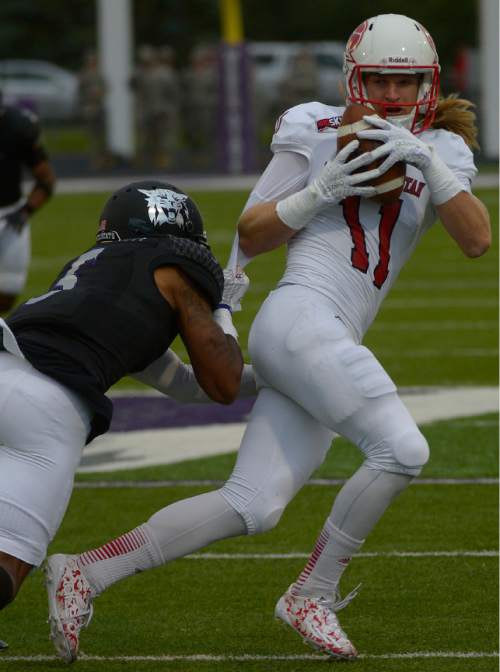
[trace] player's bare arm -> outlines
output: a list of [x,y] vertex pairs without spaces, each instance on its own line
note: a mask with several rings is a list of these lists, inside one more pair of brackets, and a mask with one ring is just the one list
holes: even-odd
[[241,216],[238,223],[239,244],[241,249],[247,257],[252,257],[279,247],[292,237],[297,232],[285,224],[279,217],[276,211],[277,201],[271,201],[269,202],[259,203],[249,208]]
[[364,196],[369,197],[375,195],[375,188],[362,184],[382,174],[379,169],[375,169],[354,173],[372,162],[371,152],[368,152],[354,158],[349,157],[358,147],[359,143],[356,139],[347,145],[325,164],[315,179],[303,189],[279,201],[261,203],[249,208],[241,217],[238,224],[239,244],[244,254],[250,257],[277,247],[285,242],[307,225],[316,214],[326,207],[339,203],[348,196]]
[[215,401],[226,404],[231,403],[238,394],[243,366],[243,359],[239,346],[234,338],[224,333],[217,323],[213,320],[211,308],[207,300],[195,284],[180,269],[173,267],[161,267],[155,271],[154,276],[157,287],[177,315],[179,330],[182,339],[186,346],[197,380],[205,392]]
[[27,204],[32,212],[37,210],[44,205],[51,196],[55,185],[55,174],[49,162],[45,160],[35,165],[32,170],[32,175],[34,179],[34,184],[32,190],[27,199]]
[[442,223],[449,235],[454,239],[466,256],[473,258],[483,255],[489,248],[491,244],[491,229],[489,213],[486,207],[477,197],[465,191],[461,191],[451,199],[436,208]]

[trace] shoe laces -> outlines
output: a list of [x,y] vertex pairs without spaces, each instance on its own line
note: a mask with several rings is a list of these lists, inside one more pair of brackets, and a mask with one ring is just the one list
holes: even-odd
[[362,584],[360,583],[343,598],[342,599],[340,593],[337,589],[332,598],[321,597],[318,601],[323,605],[335,612],[342,610],[352,602],[358,594]]

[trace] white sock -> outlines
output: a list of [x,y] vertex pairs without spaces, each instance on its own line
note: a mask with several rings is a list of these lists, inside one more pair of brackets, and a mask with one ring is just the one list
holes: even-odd
[[337,586],[352,557],[358,550],[390,504],[410,483],[414,477],[372,469],[362,465],[344,485],[335,500],[333,507],[306,566],[291,589],[294,594],[329,597],[337,592]]
[[365,539],[370,533],[394,499],[409,486],[414,477],[407,475],[372,469],[362,465],[342,487],[335,500],[331,513],[329,517],[333,524],[345,534],[358,539]]
[[241,516],[227,503],[218,490],[178,501],[158,511],[148,521],[148,525],[163,556],[167,562],[194,552],[218,540],[248,533],[246,526]]
[[247,533],[243,519],[225,500],[218,491],[214,491],[178,501],[158,511],[144,524],[96,549],[82,553],[76,560],[88,580],[96,596],[111,585],[122,579],[140,572],[160,566],[177,558],[182,557],[220,539]]
[[318,538],[314,549],[305,567],[291,589],[292,594],[299,595],[330,597],[335,594],[341,577],[352,557],[360,547],[364,540],[354,539],[340,530],[328,518]]
[[93,589],[94,595],[98,595],[111,585],[124,578],[146,570],[162,565],[164,561],[160,550],[156,544],[147,522],[98,548],[80,554],[77,558],[77,562]]

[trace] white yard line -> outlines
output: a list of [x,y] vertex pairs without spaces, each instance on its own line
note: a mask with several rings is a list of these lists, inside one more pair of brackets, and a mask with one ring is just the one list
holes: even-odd
[[[125,663],[148,662],[237,662],[284,661],[309,661],[330,660],[329,656],[318,654],[284,655],[232,654],[219,655],[201,654],[171,655],[102,656],[94,655],[85,655],[82,651],[78,659],[82,662],[121,662]],[[357,657],[362,660],[393,659],[462,659],[499,658],[499,652],[475,651],[416,651],[414,652],[398,652],[382,654],[361,654]],[[0,653],[0,663],[7,662],[44,662],[61,661],[55,656],[40,655],[24,656],[11,656]]]
[[[216,479],[173,479],[171,480],[157,480],[138,481],[132,480],[127,481],[119,480],[79,481],[75,482],[75,488],[80,489],[132,489],[136,488],[141,489],[163,488],[174,487],[216,487],[222,485],[224,481]],[[498,485],[500,479],[496,478],[479,478],[424,478],[415,480],[412,484],[412,488],[416,486],[425,485]],[[342,485],[345,483],[346,479],[325,479],[312,479],[308,481],[307,485],[328,487]]]
[[[500,553],[496,550],[463,551],[419,551],[361,552],[355,554],[356,559],[371,558],[403,558],[454,557],[458,558],[467,557],[483,558],[488,557],[497,558]],[[183,559],[198,560],[275,560],[305,559],[310,557],[310,553],[299,552],[283,553],[212,553],[208,552],[189,555]]]

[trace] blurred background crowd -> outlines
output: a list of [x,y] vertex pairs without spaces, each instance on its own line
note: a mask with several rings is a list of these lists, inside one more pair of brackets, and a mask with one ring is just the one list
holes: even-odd
[[[220,27],[217,23],[217,2],[146,0],[134,3],[134,54],[129,86],[132,93],[135,141],[134,157],[120,157],[107,150],[105,105],[109,84],[103,76],[98,57],[94,3],[75,0],[68,4],[53,0],[42,7],[31,0],[4,0],[0,13],[0,88],[5,102],[32,109],[40,116],[50,153],[66,173],[102,172],[124,169],[145,171],[170,170],[177,172],[216,172],[219,168],[216,149],[220,112]],[[360,17],[375,12],[371,3],[355,12],[344,6],[335,23],[323,16],[325,3],[319,1],[313,15],[304,13],[304,24],[300,26],[296,8],[304,3],[287,3],[287,15],[274,25],[262,15],[263,7],[254,9],[242,2],[249,34],[244,38],[249,66],[249,105],[254,149],[253,167],[257,172],[269,160],[269,144],[277,116],[296,103],[313,100],[341,106],[342,59],[344,40]],[[456,91],[480,107],[477,0],[465,0],[458,8],[448,0],[438,0],[430,17],[424,6],[418,17],[434,34],[443,65],[442,81],[444,93]],[[53,41],[39,38],[32,22],[33,40],[23,38],[22,25],[33,11],[37,22],[53,32]],[[67,17],[69,10],[74,19],[62,33],[54,25],[57,11]],[[377,4],[376,12],[387,11],[405,12],[405,7],[386,0]],[[446,7],[450,16],[446,26]]]
[[[185,66],[181,67],[177,61],[175,50],[169,45],[143,45],[138,48],[130,85],[135,104],[136,155],[132,163],[139,169],[168,169],[173,167],[198,170],[211,170],[214,166],[219,87],[218,45],[214,43],[200,45],[193,49]],[[106,151],[105,109],[107,85],[100,68],[96,49],[90,49],[85,52],[80,70],[73,72],[45,61],[18,59],[0,61],[0,85],[5,103],[27,107],[38,114],[46,129],[52,129],[52,136],[58,129],[67,136],[69,132],[75,134],[75,144],[84,147],[88,167],[95,170],[110,168],[117,159]],[[251,94],[249,98],[253,114],[258,152],[264,161],[276,118],[286,109],[301,102],[313,100],[342,105],[343,100],[339,86],[342,80],[342,57],[344,46],[343,42],[255,42],[247,45],[251,69]]]

